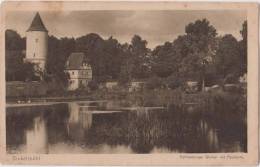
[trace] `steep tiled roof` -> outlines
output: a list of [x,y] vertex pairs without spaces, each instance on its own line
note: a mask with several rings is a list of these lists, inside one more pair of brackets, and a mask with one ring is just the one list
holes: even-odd
[[37,12],[28,30],[26,31],[43,31],[47,32],[47,30],[43,23],[43,22],[38,12]]
[[84,61],[85,61],[85,57],[84,53],[80,52],[73,52],[75,53],[71,53],[67,61],[66,68],[67,69],[74,69],[72,70],[80,69]]

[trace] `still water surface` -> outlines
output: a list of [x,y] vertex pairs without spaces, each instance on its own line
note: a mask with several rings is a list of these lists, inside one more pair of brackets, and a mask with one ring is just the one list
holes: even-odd
[[181,152],[185,153],[224,152],[246,152],[246,126],[242,123],[238,121],[228,121],[208,116],[202,109],[197,109],[173,106],[168,108],[158,107],[139,107],[127,106],[120,103],[111,101],[104,102],[73,102],[43,106],[8,107],[6,112],[7,140],[7,153],[38,153],[61,154],[67,153],[71,154],[100,153],[168,153]]

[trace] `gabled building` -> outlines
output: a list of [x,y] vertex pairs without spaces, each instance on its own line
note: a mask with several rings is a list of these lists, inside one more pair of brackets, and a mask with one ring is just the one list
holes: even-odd
[[87,63],[86,56],[81,52],[74,52],[76,53],[71,53],[67,60],[65,68],[65,72],[68,73],[69,77],[68,90],[75,90],[79,88],[83,88],[88,86],[88,84],[92,79],[92,70],[91,66]]

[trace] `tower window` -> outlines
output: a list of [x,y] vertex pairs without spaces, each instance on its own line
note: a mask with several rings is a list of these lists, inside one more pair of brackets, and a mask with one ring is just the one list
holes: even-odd
[[35,57],[35,53],[34,52],[33,57]]
[[36,38],[35,40],[36,44],[38,42],[38,38]]

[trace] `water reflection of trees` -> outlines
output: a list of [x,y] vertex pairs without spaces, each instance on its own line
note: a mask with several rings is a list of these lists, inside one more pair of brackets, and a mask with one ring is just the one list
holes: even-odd
[[[10,108],[7,108],[6,117],[6,137],[7,145],[17,146],[26,143],[26,135],[25,131],[28,130],[33,130],[34,127],[36,122],[33,120],[37,117],[41,118],[45,116],[45,113],[46,107],[37,107],[39,108],[33,107],[21,107],[19,108],[14,107]],[[37,110],[36,112],[34,111]]]
[[69,116],[68,107],[66,104],[59,104],[51,107],[47,113],[46,119],[47,123],[48,132],[48,138],[49,144],[54,144],[59,142],[63,142],[67,140],[68,140],[68,136],[66,128],[67,122]]
[[132,147],[135,151],[142,154],[145,150],[141,147],[142,143],[146,144],[148,149],[144,152],[150,152],[154,146],[167,148],[173,151],[184,152],[208,152],[207,144],[202,130],[198,128],[199,123],[200,119],[201,119],[197,113],[189,113],[189,114],[184,111],[176,110],[178,111],[159,111],[161,112],[154,111],[150,111],[145,117],[133,113],[129,120],[130,124],[129,134]]
[[[223,122],[219,121],[220,122],[209,122],[208,118],[201,111],[187,112],[186,108],[173,107],[168,111],[157,111],[155,110],[147,112],[143,111],[102,114],[95,114],[93,117],[93,123],[91,128],[85,137],[89,139],[84,142],[90,146],[102,144],[106,143],[112,146],[121,145],[130,145],[133,150],[137,153],[149,153],[156,147],[166,148],[173,151],[194,153],[192,152],[219,152],[222,143],[238,141],[242,140],[242,144],[244,142],[239,135],[232,138],[226,133],[225,129],[222,129]],[[245,134],[244,129],[237,127],[236,128],[241,130],[241,134]],[[228,129],[233,127],[228,125],[224,127]],[[235,151],[241,151],[240,149]]]
[[[44,153],[48,152],[47,147],[47,142],[48,142],[46,134],[47,132],[46,123],[45,119],[49,108],[45,106],[37,107],[29,107],[25,106],[27,107],[22,107],[18,108],[14,107],[12,108],[8,108],[6,113],[6,135],[7,147],[10,147],[18,149],[16,150],[22,149],[24,149],[19,151],[30,153]],[[18,147],[22,146],[22,148]]]
[[102,144],[104,143],[112,145],[116,145],[123,144],[130,145],[133,150],[138,153],[147,153],[151,151],[154,147],[154,146],[171,148],[175,149],[183,140],[179,139],[185,134],[182,130],[189,129],[189,127],[182,128],[175,125],[181,124],[182,120],[174,119],[170,119],[175,116],[173,112],[153,111],[147,112],[129,112],[106,114],[99,114],[94,116],[93,124],[88,135],[90,135],[88,138],[93,140],[86,140],[87,144],[92,145]]
[[[68,142],[89,148],[104,144],[114,147],[121,145],[125,145],[130,146],[135,153],[150,153],[156,148],[164,148],[173,152],[187,152],[191,153],[216,152],[233,152],[242,151],[246,152],[247,148],[246,125],[242,114],[236,115],[237,112],[242,112],[243,108],[238,109],[239,106],[228,106],[224,107],[216,106],[211,108],[207,107],[205,108],[190,106],[185,107],[170,105],[168,109],[163,110],[140,107],[135,111],[113,112],[97,113],[93,112],[93,104],[82,104],[70,103],[70,105],[56,105],[49,107],[28,108],[10,109],[7,113],[7,146],[16,146],[27,143],[29,137],[31,142],[38,137],[43,136],[49,144],[54,144],[62,142]],[[42,127],[40,133],[37,137],[34,137],[26,132],[34,132],[36,125]],[[103,103],[102,108],[106,109]],[[96,111],[101,108],[96,108]]]
[[67,127],[66,125],[68,135],[71,142],[82,142],[84,139],[85,133],[87,133],[87,130],[91,127],[92,121],[92,114],[90,110],[89,112],[89,107],[92,107],[84,104],[70,103],[68,106],[69,113],[69,117],[67,123]]

